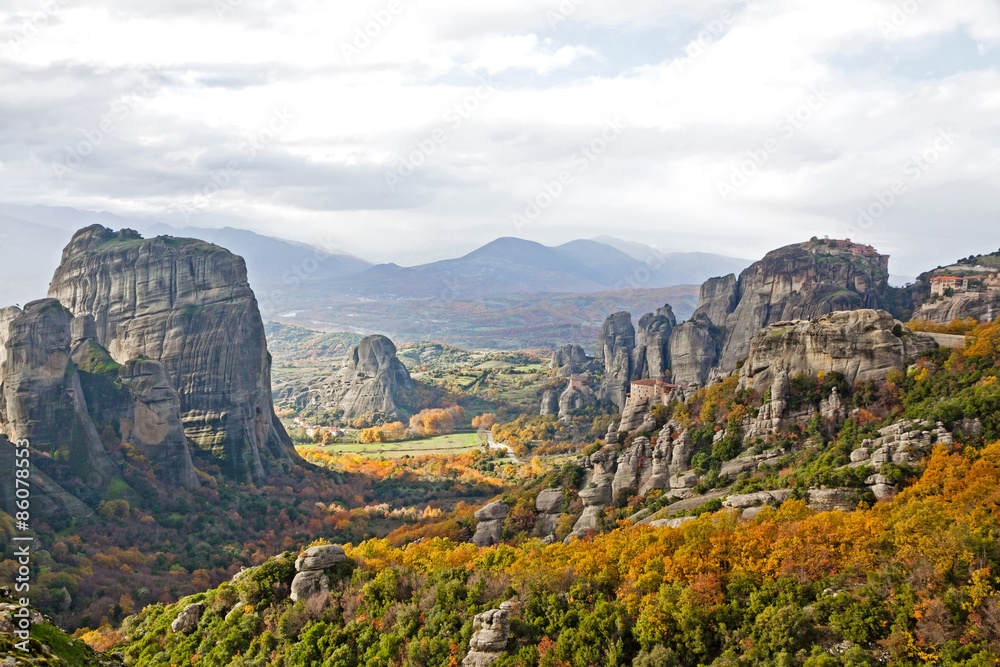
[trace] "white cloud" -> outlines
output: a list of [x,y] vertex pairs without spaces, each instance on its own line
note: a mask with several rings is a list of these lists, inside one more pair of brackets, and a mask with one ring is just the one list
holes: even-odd
[[[525,233],[551,242],[593,232],[628,233],[666,247],[705,247],[750,256],[815,233],[842,234],[879,189],[886,187],[943,127],[954,127],[961,137],[872,228],[856,232],[897,250],[907,273],[961,246],[953,237],[931,245],[917,241],[913,229],[932,229],[932,217],[952,203],[963,213],[949,222],[990,248],[1000,245],[983,222],[1000,211],[991,195],[998,188],[1000,11],[992,0],[968,0],[959,6],[897,0],[706,2],[695,1],[579,2],[553,30],[549,14],[567,3],[535,0],[469,3],[456,0],[402,0],[394,13],[388,0],[342,3],[305,0],[284,3],[244,0],[220,18],[210,2],[186,0],[143,4],[108,1],[63,5],[60,15],[15,49],[0,47],[0,164],[6,165],[0,200],[167,215],[172,205],[196,203],[199,211],[238,216],[259,230],[303,240],[326,238],[331,228],[354,251],[381,261],[441,257],[471,241],[514,233],[509,217],[596,137],[609,119],[621,118],[623,134]],[[60,179],[53,170],[150,68],[162,77],[80,166]],[[954,50],[967,41],[977,60],[924,73],[918,57],[925,45]],[[440,131],[445,132],[415,173],[394,193],[383,176]],[[778,146],[730,198],[720,198],[718,186],[772,139]],[[286,128],[247,160],[244,143],[264,130],[276,109],[294,116]],[[242,159],[230,186],[207,198],[197,195],[222,165]],[[37,5],[19,0],[0,19],[7,36]],[[494,81],[498,91],[464,108],[486,79]],[[957,192],[963,201],[926,205],[927,198]]]

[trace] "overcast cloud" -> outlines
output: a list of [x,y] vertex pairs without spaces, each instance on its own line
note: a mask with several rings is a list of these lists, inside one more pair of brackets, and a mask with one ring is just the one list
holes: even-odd
[[258,232],[328,245],[378,261],[409,263],[454,256],[499,236],[518,236],[551,243],[606,233],[672,250],[702,250],[747,257],[817,234],[867,241],[896,256],[893,272],[908,276],[959,256],[997,249],[1000,176],[1000,11],[996,0],[879,0],[714,2],[710,0],[549,0],[410,0],[344,1],[174,0],[155,1],[7,0],[0,13],[0,202],[108,211],[185,226],[234,220]]

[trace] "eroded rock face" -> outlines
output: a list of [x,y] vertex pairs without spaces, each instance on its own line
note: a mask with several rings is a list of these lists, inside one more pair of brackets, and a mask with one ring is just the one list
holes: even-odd
[[567,377],[589,371],[592,365],[593,359],[587,356],[583,348],[578,345],[566,345],[553,353],[550,368],[557,371],[557,374],[562,377]]
[[928,302],[923,303],[913,315],[914,319],[928,320],[940,324],[948,324],[954,321],[971,317],[983,322],[993,322],[1000,314],[1000,290],[990,290],[983,292],[959,293],[932,303]]
[[618,457],[616,473],[612,485],[612,498],[616,499],[622,491],[636,494],[644,486],[652,473],[652,451],[649,438],[643,437],[636,437],[629,448]]
[[865,309],[845,312],[836,312],[808,321],[783,322],[772,326],[755,336],[750,346],[749,356],[741,371],[741,387],[752,387],[762,394],[780,369],[792,376],[801,373],[815,375],[821,371],[843,373],[848,384],[852,385],[857,380],[882,379],[891,369],[904,369],[908,359],[938,346],[930,336],[916,334],[897,322],[885,311]]
[[476,511],[474,515],[478,522],[476,532],[471,540],[476,546],[487,547],[501,543],[504,521],[509,511],[509,507],[502,502],[496,501],[485,506]]
[[0,382],[2,382],[2,371],[3,363],[6,358],[6,348],[5,350],[6,341],[9,335],[9,324],[21,313],[21,309],[15,306],[0,308]]
[[599,400],[610,401],[620,408],[624,406],[632,377],[632,356],[636,346],[636,332],[631,319],[631,314],[627,312],[621,312],[611,315],[603,325],[598,340],[595,361],[604,368],[605,376],[604,381],[598,393]]
[[48,292],[78,317],[92,316],[95,338],[119,364],[142,356],[162,362],[179,397],[186,434],[202,455],[216,461],[228,475],[242,481],[262,482],[273,464],[298,460],[291,442],[274,413],[271,399],[270,361],[256,299],[247,281],[245,261],[222,248],[196,240],[162,237],[146,240],[130,229],[116,232],[98,225],[78,231],[64,251]]
[[379,412],[393,416],[401,416],[402,412],[397,403],[402,392],[412,389],[413,385],[409,373],[397,357],[395,344],[384,336],[368,336],[354,349],[340,377],[343,394],[338,401],[348,419],[370,412]]
[[343,547],[338,545],[320,545],[309,548],[297,558],[295,565],[297,571],[323,570],[334,566],[347,560],[347,556]]
[[550,535],[554,533],[562,516],[562,509],[564,498],[564,492],[562,488],[542,490],[536,499],[536,510],[538,513],[538,520],[544,533]]
[[489,610],[475,616],[474,621],[474,633],[470,641],[470,651],[461,663],[463,667],[487,667],[498,659],[506,647],[509,638],[510,626],[510,616],[513,605],[509,602],[503,602],[499,609]]
[[670,341],[670,354],[673,373],[672,378],[674,382],[686,384],[705,384],[719,360],[723,343],[723,331],[711,323],[702,315],[676,326]]
[[140,448],[146,458],[156,466],[158,474],[172,483],[191,489],[199,486],[180,412],[180,398],[171,384],[166,367],[158,361],[143,359],[127,361],[119,370],[118,375],[134,399],[128,418],[121,421],[122,440]]
[[574,411],[583,407],[594,404],[596,400],[589,387],[579,387],[572,383],[560,395],[558,401],[558,413],[561,418],[566,418]]
[[544,392],[541,402],[540,415],[542,416],[546,416],[560,413],[559,412],[559,392],[555,390],[548,390]]
[[196,630],[199,622],[206,606],[202,603],[187,605],[178,615],[171,624],[171,630],[176,633],[185,634],[189,634]]
[[642,379],[667,377],[670,373],[671,364],[670,353],[670,339],[677,324],[676,318],[669,303],[654,313],[645,314],[639,321],[637,332],[637,343],[633,357],[633,377]]
[[336,545],[318,545],[309,548],[299,555],[295,562],[295,568],[297,573],[292,582],[290,595],[291,601],[306,600],[329,591],[329,577],[325,571],[348,559],[342,546]]
[[53,457],[66,460],[73,475],[83,481],[86,486],[100,493],[106,490],[117,470],[107,453],[89,416],[79,376],[71,362],[70,351],[70,312],[53,298],[30,303],[9,324],[6,346],[7,358],[4,363],[0,388],[0,428],[14,441],[25,439],[30,441],[32,447]]
[[590,473],[579,493],[580,498],[584,506],[583,512],[566,541],[585,536],[591,531],[598,529],[598,515],[604,507],[611,503],[613,494],[613,486],[617,465],[618,455],[614,447],[607,446],[584,459],[584,467]]
[[719,361],[721,371],[727,373],[735,369],[737,362],[749,354],[751,341],[760,330],[776,322],[810,319],[838,311],[880,308],[888,280],[888,256],[860,256],[828,244],[809,242],[772,251],[741,274],[736,287],[736,306],[726,320],[726,339]]

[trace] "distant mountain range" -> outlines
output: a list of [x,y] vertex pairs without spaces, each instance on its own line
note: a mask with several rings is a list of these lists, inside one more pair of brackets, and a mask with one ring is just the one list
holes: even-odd
[[327,295],[382,299],[473,298],[491,295],[546,292],[567,294],[636,289],[655,289],[679,285],[697,285],[714,276],[737,273],[751,261],[704,253],[666,253],[645,245],[608,237],[573,241],[554,247],[516,238],[500,238],[460,258],[407,267],[390,264],[375,265],[352,255],[324,251],[307,245],[234,228],[175,228],[159,222],[66,208],[0,205],[0,235],[4,235],[2,257],[9,274],[0,287],[0,302],[19,302],[44,293],[60,252],[75,230],[96,223],[117,229],[131,227],[148,237],[162,235],[198,238],[224,247],[246,258],[251,283],[266,315],[270,304],[283,309],[301,307]]
[[[612,239],[632,253],[599,240],[577,240],[553,247],[522,239],[506,237],[495,240],[462,257],[411,267],[384,263],[334,282],[339,293],[361,297],[417,299],[458,297],[467,298],[527,292],[590,293],[628,289],[655,289],[686,284],[699,284],[713,276],[737,273],[751,263],[747,260],[700,253],[662,253],[650,247]],[[302,289],[312,289],[313,285],[305,284]]]

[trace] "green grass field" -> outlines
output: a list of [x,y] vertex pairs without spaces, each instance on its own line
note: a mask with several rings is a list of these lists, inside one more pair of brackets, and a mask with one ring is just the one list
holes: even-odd
[[373,458],[400,458],[406,456],[447,455],[455,454],[482,446],[477,433],[460,433],[439,436],[420,440],[412,440],[394,443],[374,443],[370,444],[350,443],[337,443],[327,446],[311,445],[302,445],[302,447],[315,447],[331,454],[347,454],[352,453]]

